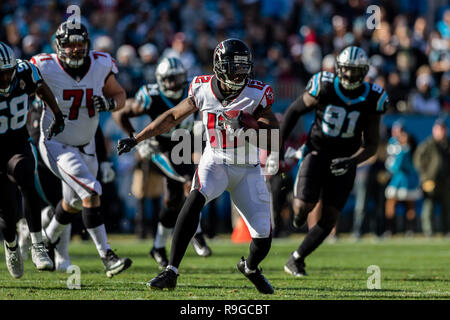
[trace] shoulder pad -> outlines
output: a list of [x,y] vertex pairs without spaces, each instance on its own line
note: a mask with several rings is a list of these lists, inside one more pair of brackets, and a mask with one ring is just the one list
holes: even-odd
[[312,76],[307,85],[305,89],[305,91],[309,93],[310,95],[314,97],[318,97],[326,92],[327,87],[332,86],[335,77],[334,73],[332,73],[325,71],[321,71]]
[[31,79],[31,81],[35,84],[39,84],[37,83],[42,82],[42,77],[39,70],[38,69],[35,65],[26,60],[17,59],[17,73],[19,74],[23,74],[23,76],[26,80]]
[[148,92],[148,94],[151,96],[155,96],[160,95],[159,87],[158,84],[148,84],[146,85]]
[[135,100],[139,102],[145,110],[148,110],[150,107],[152,103],[152,98],[150,94],[149,95],[148,85],[144,85],[142,86],[141,86],[135,95]]
[[104,52],[92,51],[92,58],[102,65],[109,69],[110,69],[110,71],[114,73],[118,73],[118,69],[115,61],[111,56],[109,53]]
[[382,87],[375,83],[369,83],[371,88],[371,95],[373,95],[373,101],[375,101],[375,112],[380,114],[386,112],[389,101],[389,100],[388,96],[386,92]]

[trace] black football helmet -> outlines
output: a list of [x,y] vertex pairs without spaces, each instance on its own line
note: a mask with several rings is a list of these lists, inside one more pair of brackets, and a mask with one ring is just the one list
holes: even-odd
[[10,92],[11,86],[14,81],[15,75],[16,75],[17,63],[14,51],[9,46],[2,42],[0,42],[0,95],[8,95]]
[[233,91],[236,91],[240,89],[245,85],[247,80],[251,75],[253,67],[252,55],[247,45],[242,41],[238,39],[227,39],[218,44],[214,51],[213,60],[213,70],[217,78],[221,82]]
[[353,90],[361,86],[369,70],[369,60],[367,55],[364,50],[358,47],[354,46],[348,46],[342,50],[336,58],[336,72],[338,76],[340,84],[347,90]]
[[71,25],[68,21],[64,21],[58,28],[55,35],[55,42],[57,54],[59,59],[71,68],[79,68],[83,64],[89,53],[90,45],[90,41],[87,29],[81,22],[78,27]]
[[161,91],[163,92],[165,96],[171,99],[180,99],[182,96],[184,91],[187,84],[187,71],[184,67],[180,59],[173,57],[166,57],[161,60],[158,65],[155,72],[157,82]]

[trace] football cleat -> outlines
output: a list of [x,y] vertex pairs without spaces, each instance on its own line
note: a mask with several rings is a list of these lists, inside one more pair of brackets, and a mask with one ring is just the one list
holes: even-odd
[[165,288],[169,289],[170,290],[174,290],[176,286],[178,274],[177,274],[172,270],[167,268],[159,274],[154,278],[147,283],[147,286],[153,289],[157,289],[161,290]]
[[32,244],[31,249],[32,260],[34,264],[38,270],[42,270],[53,271],[54,269],[54,260],[50,258],[49,251],[42,242],[40,243]]
[[16,244],[15,248],[9,248],[4,240],[5,256],[7,268],[9,272],[13,278],[19,278],[23,275],[24,271],[24,269],[20,246]]
[[305,270],[305,266],[306,266],[303,260],[302,259],[298,259],[296,260],[292,254],[291,254],[285,266],[284,267],[285,272],[286,272],[296,277],[300,277],[307,276],[307,274]]
[[160,248],[158,249],[154,247],[153,247],[149,253],[154,259],[158,264],[161,270],[166,268],[168,264],[168,260],[167,258],[166,251],[165,247]]
[[242,257],[240,261],[238,262],[237,267],[240,272],[252,282],[260,293],[267,294],[273,294],[274,290],[272,286],[268,280],[266,279],[262,273],[262,269],[257,269],[256,271],[247,273],[245,270],[245,259]]
[[198,233],[196,234],[195,234],[191,241],[191,243],[194,249],[197,254],[198,255],[202,257],[207,257],[211,255],[212,253],[204,238],[203,233]]
[[112,278],[113,276],[118,274],[127,269],[131,266],[132,262],[132,260],[128,258],[119,258],[110,248],[107,252],[105,257],[101,259],[105,267],[107,277]]
[[52,262],[54,266],[56,265],[55,262],[55,257],[56,245],[60,242],[60,238],[59,238],[53,243],[50,241],[44,230],[43,231],[43,242],[45,246],[45,248],[48,254],[48,256]]

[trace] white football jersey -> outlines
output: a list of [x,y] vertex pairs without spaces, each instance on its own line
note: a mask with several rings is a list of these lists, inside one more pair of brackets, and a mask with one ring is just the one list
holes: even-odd
[[241,110],[253,114],[258,106],[265,107],[273,104],[273,92],[270,86],[259,81],[250,79],[237,97],[230,101],[225,100],[220,102],[213,90],[213,86],[212,82],[215,77],[214,75],[208,75],[204,76],[198,76],[193,79],[190,85],[188,95],[193,98],[199,111],[201,112],[203,124],[207,135],[207,146],[204,152],[212,152],[217,160],[222,161],[228,164],[255,164],[259,163],[259,155],[258,148],[254,145],[249,143],[245,143],[243,139],[238,139],[229,132],[224,125],[224,120],[223,113],[232,110]]
[[[89,55],[91,63],[89,70],[83,78],[75,80],[64,70],[56,54],[40,54],[33,57],[30,61],[37,66],[44,80],[51,89],[62,112],[66,116],[65,121],[65,128],[63,132],[51,138],[65,144],[75,146],[80,146],[88,144],[94,137],[98,125],[99,117],[98,111],[93,107],[92,95],[103,95],[102,91],[106,78],[111,72],[115,74],[119,71],[115,62],[108,53],[92,51],[90,51]],[[49,107],[45,107],[41,121],[41,132],[46,132],[54,117]]]

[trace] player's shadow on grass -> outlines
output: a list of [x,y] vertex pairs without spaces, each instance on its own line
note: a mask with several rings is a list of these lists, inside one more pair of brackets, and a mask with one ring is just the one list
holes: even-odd
[[[340,292],[360,292],[364,293],[373,292],[399,292],[406,291],[403,289],[379,289],[375,290],[365,289],[337,288],[323,287],[318,288],[300,287],[277,287],[277,289],[299,291],[319,291]],[[414,291],[409,291],[412,292],[416,292]]]

